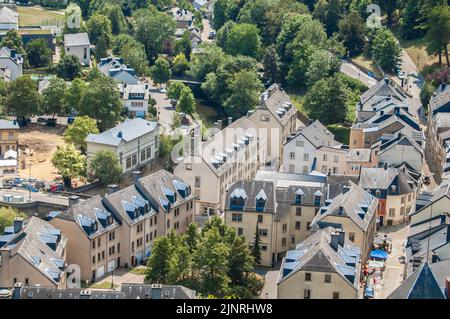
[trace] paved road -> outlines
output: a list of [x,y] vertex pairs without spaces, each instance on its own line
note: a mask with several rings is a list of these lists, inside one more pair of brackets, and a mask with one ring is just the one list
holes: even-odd
[[281,262],[274,266],[276,267],[272,269],[259,268],[255,270],[255,272],[262,276],[264,276],[265,281],[264,286],[260,294],[260,298],[263,299],[277,299],[277,281],[280,270],[281,264]]
[[403,224],[395,226],[389,227],[382,230],[380,233],[385,234],[392,240],[392,250],[386,262],[385,269],[382,280],[379,285],[374,286],[375,294],[375,299],[384,299],[392,293],[400,284],[403,280],[404,264],[400,263],[399,257],[405,256],[404,246],[406,241],[407,227]]
[[156,87],[152,86],[151,85],[150,90],[151,97],[157,102],[155,106],[158,112],[158,121],[161,126],[161,133],[168,135],[170,135],[172,131],[171,126],[173,117],[176,112],[175,108],[170,104],[170,100],[165,93],[161,93]]
[[361,70],[351,63],[346,61],[342,61],[341,69],[340,71],[345,74],[360,81],[370,88],[370,87],[374,86],[377,82],[376,79],[373,78],[369,76],[363,71]]
[[201,37],[203,42],[209,43],[207,42],[211,42],[214,40],[208,39],[208,37],[209,33],[214,30],[212,26],[211,20],[203,18],[205,19],[202,20],[203,26],[203,31]]
[[[36,201],[48,202],[49,203],[68,206],[68,197],[52,194],[37,192],[31,192],[31,202]],[[25,203],[29,202],[29,191],[20,189],[0,189],[0,201],[4,202],[3,201],[3,195],[24,196]]]

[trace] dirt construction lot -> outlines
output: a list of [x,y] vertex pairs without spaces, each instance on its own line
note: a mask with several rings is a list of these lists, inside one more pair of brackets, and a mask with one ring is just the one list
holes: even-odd
[[65,128],[56,128],[33,126],[28,128],[22,128],[19,133],[19,148],[22,150],[19,165],[19,176],[26,178],[28,178],[30,173],[29,166],[29,157],[25,155],[23,151],[27,148],[31,151],[31,176],[40,180],[49,181],[53,180],[57,175],[56,169],[52,166],[51,159],[53,154],[56,150],[57,146],[63,144],[62,135]]

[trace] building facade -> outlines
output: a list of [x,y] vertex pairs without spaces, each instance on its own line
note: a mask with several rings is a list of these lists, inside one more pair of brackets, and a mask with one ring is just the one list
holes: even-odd
[[86,66],[90,66],[90,54],[91,44],[89,40],[89,37],[87,33],[79,33],[75,34],[64,34],[64,49],[65,55],[74,55],[79,59],[80,63]]

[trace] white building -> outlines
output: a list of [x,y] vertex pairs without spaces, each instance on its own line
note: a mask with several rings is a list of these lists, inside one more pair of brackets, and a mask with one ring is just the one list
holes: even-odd
[[23,75],[23,59],[22,55],[17,53],[16,49],[10,49],[6,47],[2,47],[0,50],[0,68],[9,70],[9,77],[10,81],[14,80]]
[[116,155],[119,162],[123,168],[123,173],[131,172],[147,164],[151,161],[156,158],[159,144],[159,124],[156,122],[151,122],[138,118],[126,120],[117,126],[99,134],[89,134],[86,139],[87,145],[87,160],[88,166],[98,151],[107,150],[111,151]]
[[91,46],[88,34],[86,33],[79,33],[75,34],[64,34],[64,49],[66,55],[73,55],[77,57],[84,66],[90,66],[90,50]]
[[0,16],[0,30],[2,31],[6,31],[14,29],[17,30],[18,28],[18,23],[19,15],[17,11],[15,6],[3,6],[0,4]]
[[135,70],[126,66],[122,58],[107,57],[109,58],[102,58],[97,66],[102,74],[109,77],[113,78],[117,82],[121,84],[128,84],[128,85],[132,84],[134,85],[139,83]]
[[347,150],[343,148],[343,144],[335,140],[333,134],[324,126],[319,121],[315,121],[314,123],[300,130],[298,134],[285,143],[284,147],[283,162],[281,169],[283,172],[307,174],[316,170],[325,173],[342,174],[346,172],[346,160]]
[[122,98],[123,106],[124,108],[128,109],[131,117],[145,118],[148,112],[148,102],[150,97],[149,88],[149,84],[136,84],[132,85],[122,84],[118,84],[121,100]]

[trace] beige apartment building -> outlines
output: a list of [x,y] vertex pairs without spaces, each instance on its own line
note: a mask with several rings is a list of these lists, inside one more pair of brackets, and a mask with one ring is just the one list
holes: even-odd
[[277,299],[357,299],[358,295],[360,280],[361,260],[361,249],[345,240],[345,233],[331,227],[327,227],[315,233],[297,245],[295,249],[288,251],[286,256],[283,260],[277,282]]
[[49,222],[58,226],[69,239],[68,254],[68,262],[80,265],[82,280],[94,280],[99,278],[119,267],[133,267],[140,264],[147,257],[151,254],[151,248],[156,237],[167,235],[173,230],[177,233],[183,233],[193,220],[195,204],[190,186],[181,179],[164,170],[161,170],[150,175],[137,179],[134,184],[121,190],[116,190],[114,186],[110,186],[110,193],[103,197],[97,196],[82,202],[75,203],[66,211],[54,216]]
[[347,169],[346,173],[352,175],[359,175],[362,168],[373,168],[378,166],[378,154],[379,150],[374,148],[368,149],[350,149],[346,157],[346,161]]
[[[272,84],[266,91],[261,94],[260,101],[260,105],[254,110],[250,112],[249,118],[261,132],[266,131],[264,138],[266,141],[266,150],[267,148],[266,162],[271,164],[275,169],[279,168],[283,159],[283,144],[287,141],[288,137],[296,132],[297,124],[297,110],[293,105],[287,93],[277,84]],[[263,140],[262,135],[259,139]]]
[[6,152],[10,150],[18,151],[18,140],[19,126],[16,121],[12,121],[0,119],[0,158],[3,158]]
[[353,244],[361,249],[361,259],[363,264],[367,260],[373,241],[374,234],[376,229],[376,222],[378,206],[378,199],[373,196],[358,185],[350,181],[350,187],[334,198],[323,206],[315,217],[312,223],[313,231],[325,228],[331,226],[337,229],[342,229],[345,233],[345,241]]
[[223,209],[223,203],[227,189],[230,185],[238,180],[249,180],[255,177],[257,170],[264,161],[264,146],[259,143],[257,128],[249,118],[243,117],[212,136],[206,142],[200,142],[200,136],[191,137],[191,144],[185,154],[190,154],[182,158],[174,170],[174,174],[193,187],[193,193],[196,198],[196,213],[210,216],[216,214]]
[[30,286],[39,285],[43,287],[61,288],[65,287],[66,281],[66,251],[68,240],[65,234],[42,219],[33,216],[25,220],[21,218],[15,218],[12,226],[6,227],[0,237],[0,287],[12,287],[19,282]]

